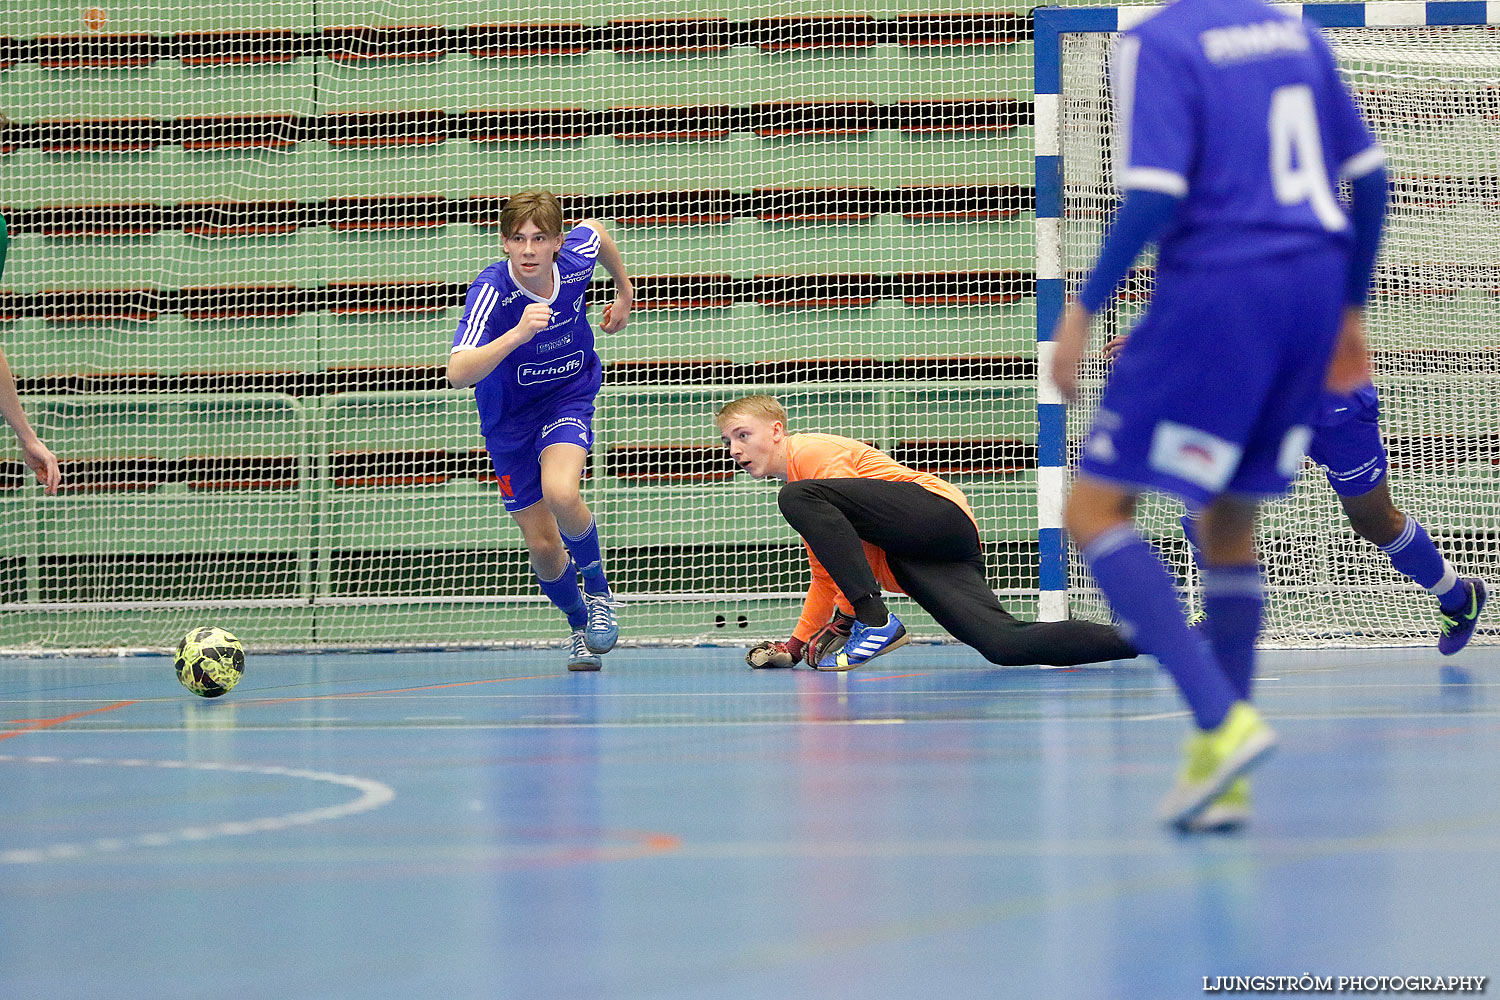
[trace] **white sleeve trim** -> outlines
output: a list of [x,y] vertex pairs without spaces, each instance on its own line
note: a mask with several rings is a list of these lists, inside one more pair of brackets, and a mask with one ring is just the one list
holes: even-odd
[[1339,175],[1343,178],[1352,180],[1366,175],[1385,164],[1385,158],[1383,148],[1377,144],[1370,147],[1346,161],[1339,169]]
[[476,345],[459,344],[450,349],[450,356],[457,353],[477,349]]
[[579,229],[587,230],[589,236],[581,242],[570,248],[575,253],[587,259],[593,259],[597,258],[600,245],[600,238],[598,230],[585,222],[578,225],[568,232],[570,236]]
[[493,309],[499,298],[499,291],[494,285],[486,283],[482,286],[471,307],[463,319],[463,335],[457,338],[458,342],[454,347],[477,347]]
[[1128,168],[1131,148],[1136,76],[1140,42],[1137,36],[1127,34],[1117,38],[1110,67],[1110,84],[1115,103],[1117,131],[1111,166],[1116,188],[1124,189],[1123,177]]
[[1158,192],[1178,197],[1184,197],[1188,191],[1188,182],[1184,176],[1176,172],[1162,168],[1140,167],[1129,167],[1122,173],[1119,186],[1123,190],[1141,190]]

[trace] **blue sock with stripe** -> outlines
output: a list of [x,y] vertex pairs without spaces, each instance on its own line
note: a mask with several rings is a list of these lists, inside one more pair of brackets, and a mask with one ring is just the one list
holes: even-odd
[[1262,622],[1264,603],[1264,591],[1260,566],[1253,565],[1206,567],[1203,571],[1203,602],[1207,619],[1204,627],[1215,657],[1240,700],[1249,700],[1253,683],[1256,643]]
[[1200,729],[1211,729],[1220,724],[1238,695],[1205,641],[1188,628],[1170,574],[1155,551],[1136,532],[1132,524],[1110,528],[1082,551],[1104,595],[1127,630],[1127,636],[1137,648],[1154,656],[1173,678]]
[[1453,613],[1462,609],[1468,598],[1467,588],[1460,587],[1457,573],[1437,549],[1424,527],[1408,515],[1403,530],[1392,542],[1379,546],[1397,570],[1438,597],[1440,605],[1445,612]]
[[587,610],[578,587],[576,567],[571,559],[557,578],[552,580],[545,580],[532,568],[542,592],[566,615],[570,628],[579,629],[585,627],[587,620]]
[[593,595],[610,595],[610,589],[607,578],[602,566],[602,558],[596,521],[592,517],[587,528],[583,534],[575,538],[562,531],[561,536],[583,578],[585,592]]

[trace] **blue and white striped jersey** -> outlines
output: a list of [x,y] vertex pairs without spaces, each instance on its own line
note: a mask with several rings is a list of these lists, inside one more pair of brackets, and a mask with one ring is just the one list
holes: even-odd
[[546,302],[554,313],[548,327],[511,353],[473,388],[484,437],[523,438],[536,430],[526,418],[529,411],[561,394],[593,396],[602,382],[602,365],[594,347],[594,336],[586,314],[586,295],[600,248],[600,236],[591,226],[579,225],[568,231],[554,266],[553,298],[544,300],[521,287],[511,273],[508,260],[496,261],[479,274],[467,293],[465,311],[455,333],[452,352],[481,347],[515,326],[529,303]]
[[1183,198],[1159,244],[1162,265],[1225,264],[1275,257],[1333,241],[1352,245],[1351,225],[1337,193],[1339,178],[1357,178],[1383,164],[1383,153],[1339,77],[1331,51],[1315,26],[1281,13],[1260,0],[1177,0],[1120,37],[1110,69],[1119,128],[1114,155],[1117,187],[1159,192]]

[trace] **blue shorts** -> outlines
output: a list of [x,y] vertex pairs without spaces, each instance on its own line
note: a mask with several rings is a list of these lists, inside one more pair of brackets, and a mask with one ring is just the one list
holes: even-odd
[[562,400],[545,414],[532,435],[517,439],[514,435],[504,441],[494,438],[486,438],[486,447],[499,482],[504,505],[508,512],[517,512],[542,501],[540,457],[543,450],[554,444],[572,444],[590,451],[593,441],[592,421],[594,406],[591,398]]
[[1388,472],[1388,457],[1381,438],[1378,395],[1372,385],[1347,395],[1324,394],[1308,452],[1310,458],[1325,468],[1329,485],[1341,497],[1361,496],[1379,485]]
[[1333,246],[1306,253],[1218,268],[1158,268],[1154,300],[1116,361],[1080,459],[1080,473],[1136,491],[1160,490],[1202,506],[1223,493],[1260,497],[1285,493],[1301,466],[1341,318],[1348,255]]

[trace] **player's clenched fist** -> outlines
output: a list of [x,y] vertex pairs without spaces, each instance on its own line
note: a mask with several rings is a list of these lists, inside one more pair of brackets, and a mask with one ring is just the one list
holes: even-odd
[[753,668],[790,668],[801,658],[790,651],[786,642],[765,640],[752,647],[748,652],[746,658],[747,664]]
[[529,342],[537,333],[546,328],[552,317],[552,312],[550,307],[544,303],[534,302],[527,305],[514,329],[522,342]]
[[613,302],[606,304],[601,316],[600,331],[608,333],[617,332],[625,327],[632,307],[632,298],[625,295],[619,295]]

